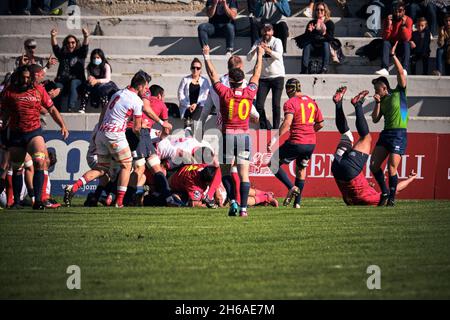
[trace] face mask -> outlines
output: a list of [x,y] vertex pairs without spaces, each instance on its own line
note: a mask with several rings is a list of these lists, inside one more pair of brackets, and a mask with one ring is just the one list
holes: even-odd
[[99,65],[102,63],[102,59],[98,58],[94,59],[93,63],[98,66]]

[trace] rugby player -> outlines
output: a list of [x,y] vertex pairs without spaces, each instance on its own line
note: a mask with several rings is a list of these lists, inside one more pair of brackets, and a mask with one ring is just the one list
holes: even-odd
[[[301,85],[299,79],[291,78],[286,83],[285,87],[289,100],[284,103],[284,119],[277,135],[272,138],[268,146],[268,151],[271,151],[273,146],[285,133],[289,132],[289,137],[286,141],[275,153],[271,158],[269,166],[274,174],[288,189],[288,193],[283,203],[287,207],[295,196],[294,208],[300,208],[301,196],[304,187],[306,176],[306,169],[316,144],[316,132],[324,127],[322,114],[315,101],[301,92]],[[280,166],[284,165],[296,160],[296,174],[295,185],[293,185],[286,173]]]

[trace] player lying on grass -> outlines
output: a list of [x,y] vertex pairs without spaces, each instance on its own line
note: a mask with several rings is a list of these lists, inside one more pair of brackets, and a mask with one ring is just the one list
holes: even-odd
[[[372,140],[362,107],[365,98],[369,92],[366,90],[361,92],[350,101],[355,108],[356,122],[356,126],[359,136],[359,140],[354,144],[353,136],[349,128],[343,109],[342,101],[347,88],[342,86],[336,92],[333,98],[335,105],[336,118],[335,118],[337,129],[341,133],[341,137],[337,147],[331,169],[335,179],[336,183],[342,194],[344,202],[348,205],[375,205],[383,204],[381,192],[377,192],[365,177],[363,172],[363,168],[369,158]],[[407,187],[415,178],[416,174],[412,172],[408,179],[399,183],[397,190],[399,192]]]

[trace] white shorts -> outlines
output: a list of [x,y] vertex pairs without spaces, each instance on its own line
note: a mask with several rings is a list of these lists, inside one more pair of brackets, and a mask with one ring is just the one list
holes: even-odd
[[95,141],[96,151],[98,158],[99,162],[107,157],[114,159],[116,161],[123,162],[132,161],[131,151],[130,150],[129,145],[124,132],[107,132],[99,131],[96,135]]

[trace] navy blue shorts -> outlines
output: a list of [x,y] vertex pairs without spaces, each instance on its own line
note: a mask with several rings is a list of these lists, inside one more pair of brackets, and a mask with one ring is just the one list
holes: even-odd
[[233,159],[237,158],[236,159],[236,163],[240,163],[240,161],[244,160],[249,161],[251,154],[251,139],[249,134],[224,134],[223,139],[223,146],[222,151],[223,153],[222,158],[224,164],[229,164],[233,163]]
[[[279,163],[282,164],[288,164],[295,160],[298,167],[307,167],[307,165],[315,148],[315,144],[294,144],[288,141],[287,141],[278,149]],[[271,163],[274,157],[272,155]]]
[[342,181],[349,181],[358,176],[361,172],[368,159],[369,155],[352,149],[341,156],[335,155],[332,165],[331,170],[335,178]]
[[9,130],[7,134],[7,141],[6,146],[9,147],[19,147],[26,148],[26,147],[32,139],[38,136],[42,136],[42,130],[43,129],[39,128],[35,130],[32,130],[34,131],[23,133],[25,132]]
[[146,128],[142,128],[140,132],[140,137],[136,136],[132,129],[126,129],[126,137],[133,155],[133,158],[137,159],[146,158],[153,154],[156,154],[156,150],[152,142],[150,134],[150,129]]
[[406,150],[407,142],[407,129],[386,129],[381,132],[378,140],[376,145],[383,147],[391,153],[402,155],[404,155]]

